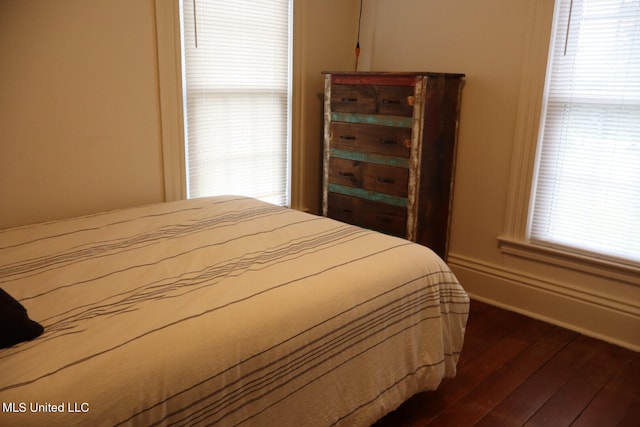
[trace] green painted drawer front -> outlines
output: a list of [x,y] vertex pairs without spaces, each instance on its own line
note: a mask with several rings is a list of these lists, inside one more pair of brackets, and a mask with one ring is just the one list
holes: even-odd
[[330,129],[331,146],[338,148],[350,150],[364,151],[381,154],[409,158],[411,145],[411,129],[403,127],[393,127],[374,125],[343,123],[345,122],[331,122]]
[[350,113],[345,113],[333,112],[331,115],[331,120],[335,122],[342,122],[358,124],[363,124],[412,128],[413,122],[412,117],[407,117],[383,115],[360,114]]
[[406,237],[407,208],[349,196],[330,192],[328,194],[328,217],[341,221],[382,232],[402,237]]
[[344,159],[378,164],[398,167],[409,168],[409,159],[401,157],[388,156],[371,153],[344,150],[336,148],[331,148],[330,153],[332,157],[338,157]]
[[351,187],[377,193],[403,198],[405,201],[408,193],[408,183],[409,171],[405,168],[396,167],[356,161],[332,157],[329,162],[329,184],[337,184],[344,187]]
[[412,117],[413,113],[414,96],[414,87],[410,86],[391,86],[369,85],[350,85],[333,85],[331,92],[331,109],[335,112],[344,112],[366,114],[392,115],[401,116]]
[[342,194],[364,199],[378,202],[395,206],[403,207],[407,207],[407,197],[402,197],[394,196],[376,192],[348,186],[344,186],[337,184],[331,184],[330,182],[328,190],[331,192]]

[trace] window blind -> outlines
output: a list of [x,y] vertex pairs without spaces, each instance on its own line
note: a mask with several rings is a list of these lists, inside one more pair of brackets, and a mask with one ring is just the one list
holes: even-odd
[[533,197],[529,228],[529,238],[533,242],[597,257],[632,263],[640,261],[640,0],[561,0],[557,1],[548,68]]
[[221,0],[182,0],[184,80],[186,127],[187,194],[189,198],[225,194],[246,195],[280,205],[289,205],[290,117],[290,98],[291,5],[290,0],[225,1]]

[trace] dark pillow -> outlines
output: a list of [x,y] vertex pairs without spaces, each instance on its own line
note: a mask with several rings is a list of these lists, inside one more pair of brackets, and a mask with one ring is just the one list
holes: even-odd
[[21,304],[2,289],[0,287],[0,348],[9,347],[17,343],[33,339],[42,334],[44,329],[40,324],[30,319],[25,308]]

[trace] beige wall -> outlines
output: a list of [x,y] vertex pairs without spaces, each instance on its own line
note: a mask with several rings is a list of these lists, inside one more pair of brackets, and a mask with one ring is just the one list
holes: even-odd
[[[518,109],[528,102],[523,88],[528,87],[526,76],[543,79],[549,30],[553,13],[554,0],[394,0],[368,0],[363,2],[372,21],[365,23],[372,27],[368,50],[370,69],[374,71],[437,71],[466,73],[467,81],[463,94],[452,221],[449,263],[467,290],[475,297],[640,350],[640,278],[637,274],[625,280],[614,280],[588,273],[581,269],[561,267],[547,261],[543,262],[503,253],[496,238],[507,230],[505,218],[512,215],[509,202],[512,154],[522,143]],[[542,58],[531,58],[535,51],[543,53]]]
[[[179,109],[167,107],[166,102],[175,102],[173,94],[164,99],[163,109],[176,116],[161,121],[156,13],[173,14],[176,0],[21,0],[0,2],[0,194],[0,228],[165,200],[165,179],[162,163],[173,168],[168,179],[173,179],[179,168],[175,161],[163,158],[163,137],[174,137],[179,132]],[[322,102],[319,97],[323,89],[321,71],[328,69],[350,69],[353,65],[359,1],[355,0],[295,0],[294,48],[295,52],[294,83],[293,145],[294,169],[293,200],[295,207],[317,211],[319,207]],[[165,141],[164,149],[176,156],[178,141]],[[166,193],[173,199],[178,192],[172,184]],[[171,17],[160,17],[162,26],[174,21]],[[173,65],[164,68],[162,78],[167,80],[166,69],[175,74]]]
[[0,1],[0,228],[138,204],[163,201],[163,189],[154,18],[152,0],[120,0],[98,1],[76,0],[22,0]]
[[[172,0],[17,0],[0,2],[0,228],[109,209],[164,200],[163,136],[177,133],[178,108],[169,119],[160,117],[160,86],[167,77],[158,65],[158,49],[155,20],[158,3]],[[500,251],[496,237],[505,230],[512,152],[519,147],[517,123],[521,96],[523,71],[529,67],[527,29],[533,24],[549,27],[553,0],[365,0],[361,36],[360,70],[461,72],[467,75],[462,108],[449,263],[471,295],[640,350],[640,286],[508,255]],[[319,211],[322,129],[322,70],[351,70],[354,65],[353,51],[357,32],[358,0],[296,0],[294,40],[293,207]],[[542,21],[534,21],[531,4],[539,5]],[[543,37],[532,41],[544,50],[547,40]],[[169,124],[172,132],[161,131]]]
[[323,116],[323,101],[324,83],[322,71],[351,70],[355,65],[355,48],[357,37],[357,24],[359,8],[359,0],[294,0],[294,11],[296,18],[294,25],[294,67],[293,156],[294,168],[293,172],[292,207],[317,213],[320,209]]
[[[452,0],[444,2],[419,0],[369,1],[367,6],[377,6],[376,36],[373,41],[371,69],[376,70],[409,70],[465,73],[467,82],[463,90],[456,175],[451,242],[451,251],[458,251],[462,248],[468,255],[483,257],[495,254],[495,237],[501,233],[508,182],[518,95],[526,19],[526,5],[530,0],[496,0],[486,1]],[[487,242],[492,242],[491,250],[487,252]]]

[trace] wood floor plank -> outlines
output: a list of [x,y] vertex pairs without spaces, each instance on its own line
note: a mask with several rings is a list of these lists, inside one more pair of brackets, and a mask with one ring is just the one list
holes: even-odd
[[428,425],[432,426],[470,426],[475,424],[523,382],[532,375],[551,358],[575,338],[577,334],[561,328],[547,325],[548,329],[540,338],[506,364],[497,370],[489,377],[454,405],[450,406]]
[[640,426],[640,394],[636,393],[635,397],[629,405],[625,413],[622,417],[620,421],[617,425],[617,427],[636,427]]
[[581,413],[613,377],[620,368],[621,364],[626,364],[629,359],[629,353],[619,347],[593,339],[589,339],[591,346],[595,349],[600,349],[586,359],[580,370],[575,370],[569,378],[525,425],[529,426],[570,425],[578,418]]
[[[465,339],[461,356],[458,365],[459,370],[466,364],[471,362],[479,355],[483,353],[494,345],[498,341],[518,327],[518,323],[523,317],[515,313],[505,311],[489,305],[472,301],[470,313],[465,333]],[[484,310],[478,309],[474,309],[474,307],[485,307]]]
[[411,398],[395,411],[376,423],[375,427],[496,426],[559,426],[640,427],[640,353],[609,344],[574,332],[473,300],[456,378],[445,379],[436,391],[421,393]]
[[617,425],[622,422],[628,411],[630,418],[634,411],[636,415],[634,425],[640,425],[640,389],[640,354],[629,351],[629,360],[621,365],[614,376],[600,391],[584,410],[573,425],[577,427]]
[[568,379],[574,372],[582,368],[586,360],[596,352],[593,345],[592,340],[580,335],[553,358],[498,405],[476,425],[481,426],[512,425],[524,425],[555,393]]
[[431,422],[442,412],[480,384],[494,372],[534,342],[548,330],[549,325],[544,323],[524,316],[516,315],[504,327],[502,337],[496,340],[482,353],[476,356],[473,361],[462,366],[454,380],[447,380],[442,383],[436,393],[424,393],[416,396],[399,409],[405,413],[412,413],[413,423],[405,424],[393,417],[389,417],[387,426],[418,425],[425,425]]

